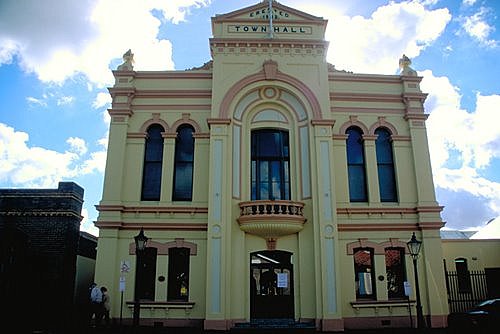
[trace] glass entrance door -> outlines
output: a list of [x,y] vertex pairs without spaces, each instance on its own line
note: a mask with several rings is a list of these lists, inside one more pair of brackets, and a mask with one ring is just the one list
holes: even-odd
[[291,261],[292,253],[284,251],[266,251],[268,250],[251,253],[250,276],[250,310],[252,319],[270,319],[283,318],[294,319],[293,268]]

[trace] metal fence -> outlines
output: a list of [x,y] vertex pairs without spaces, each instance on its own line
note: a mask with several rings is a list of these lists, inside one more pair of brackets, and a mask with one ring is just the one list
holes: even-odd
[[481,270],[473,271],[469,271],[460,274],[455,271],[446,271],[445,269],[446,283],[450,313],[458,313],[467,311],[483,300],[487,299],[488,295],[486,276],[485,272]]

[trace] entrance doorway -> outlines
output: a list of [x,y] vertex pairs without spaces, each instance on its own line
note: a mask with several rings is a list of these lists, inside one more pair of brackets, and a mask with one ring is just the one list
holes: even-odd
[[250,315],[251,319],[294,319],[294,312],[293,267],[291,261],[292,253],[284,251],[266,251],[251,252],[250,259]]

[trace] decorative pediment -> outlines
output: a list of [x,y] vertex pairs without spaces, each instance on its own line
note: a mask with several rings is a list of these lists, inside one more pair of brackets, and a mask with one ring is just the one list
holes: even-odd
[[311,15],[273,1],[271,7],[268,1],[262,1],[255,5],[225,14],[217,15],[212,18],[212,27],[214,39],[226,38],[231,40],[236,39],[285,39],[316,40],[324,40],[324,33],[326,29],[327,21],[323,18]]
[[[215,21],[263,21],[269,21],[269,2],[265,0],[252,6],[244,8],[222,15],[217,15],[212,19]],[[314,21],[325,21],[323,18],[315,16],[284,5],[276,1],[272,1],[272,11],[273,15],[272,18],[274,22],[285,21],[305,21],[309,22]]]

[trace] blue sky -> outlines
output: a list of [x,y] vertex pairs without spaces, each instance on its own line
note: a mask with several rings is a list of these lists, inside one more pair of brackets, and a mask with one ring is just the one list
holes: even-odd
[[[208,40],[211,36],[210,17],[255,4],[261,0],[44,0],[1,0],[0,5],[0,156],[0,187],[56,188],[59,181],[73,181],[85,188],[82,230],[97,234],[93,222],[98,217],[95,208],[101,197],[109,121],[107,110],[111,101],[106,89],[114,84],[111,70],[121,63],[121,55],[130,48],[135,54],[135,70],[181,70],[201,65],[210,59]],[[442,216],[448,229],[481,229],[492,219],[500,215],[500,0],[411,0],[402,1],[364,0],[282,0],[283,4],[326,19],[329,23],[325,38],[331,43],[327,60],[339,69],[362,73],[398,74],[398,61],[403,53],[412,59],[412,67],[424,78],[420,88],[429,94],[425,106],[428,115],[427,126],[435,186],[439,204],[445,207]]]

